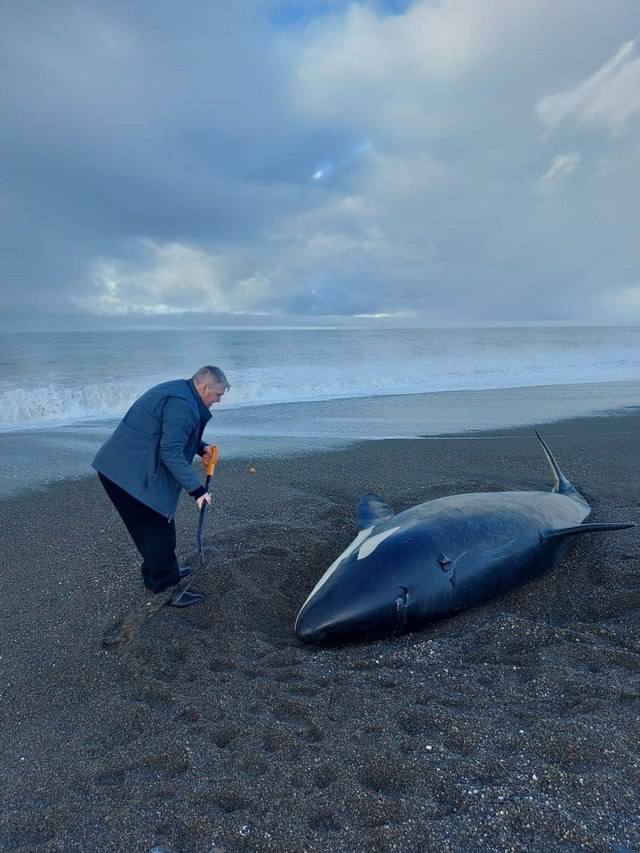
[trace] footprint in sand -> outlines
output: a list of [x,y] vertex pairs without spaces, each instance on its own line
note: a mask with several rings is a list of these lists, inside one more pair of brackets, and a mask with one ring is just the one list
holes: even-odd
[[408,792],[414,786],[411,772],[402,762],[392,756],[374,755],[365,762],[360,774],[360,780],[363,786],[376,793],[391,795],[398,795]]

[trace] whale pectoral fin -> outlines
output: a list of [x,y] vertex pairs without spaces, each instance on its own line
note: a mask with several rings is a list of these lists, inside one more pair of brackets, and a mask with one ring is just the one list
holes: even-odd
[[394,512],[390,506],[379,496],[371,493],[363,497],[359,503],[356,510],[357,526],[360,531],[373,525],[379,521],[393,516]]
[[588,523],[575,526],[548,531],[541,533],[541,539],[545,541],[564,537],[589,533],[593,533],[615,531],[635,527],[634,523]]

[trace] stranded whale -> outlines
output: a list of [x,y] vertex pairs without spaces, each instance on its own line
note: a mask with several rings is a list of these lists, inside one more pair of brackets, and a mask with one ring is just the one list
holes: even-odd
[[358,536],[321,577],[299,612],[294,628],[297,638],[308,643],[337,642],[353,639],[383,637],[424,627],[427,623],[500,595],[552,568],[564,557],[576,535],[633,527],[627,523],[584,524],[591,511],[587,502],[561,472],[548,446],[536,431],[553,473],[555,482],[551,492],[521,491],[463,494],[435,499],[395,514],[382,498],[371,494],[362,499],[357,510]]

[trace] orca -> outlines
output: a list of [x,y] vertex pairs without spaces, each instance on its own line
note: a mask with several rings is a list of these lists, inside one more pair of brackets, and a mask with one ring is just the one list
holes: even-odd
[[633,523],[585,523],[592,512],[586,500],[563,474],[547,444],[535,430],[555,478],[551,492],[513,491],[460,494],[431,500],[395,514],[383,498],[370,493],[361,500],[357,509],[358,536],[324,573],[300,609],[293,629],[297,638],[306,643],[322,644],[386,637],[420,629],[434,621],[496,597],[550,570],[562,560],[577,535],[633,528]]

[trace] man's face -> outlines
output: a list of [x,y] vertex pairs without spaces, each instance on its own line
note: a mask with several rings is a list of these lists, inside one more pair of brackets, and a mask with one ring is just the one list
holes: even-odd
[[211,408],[212,406],[220,401],[225,392],[225,385],[221,383],[207,383],[200,387],[201,389],[201,396],[204,404],[207,408]]

